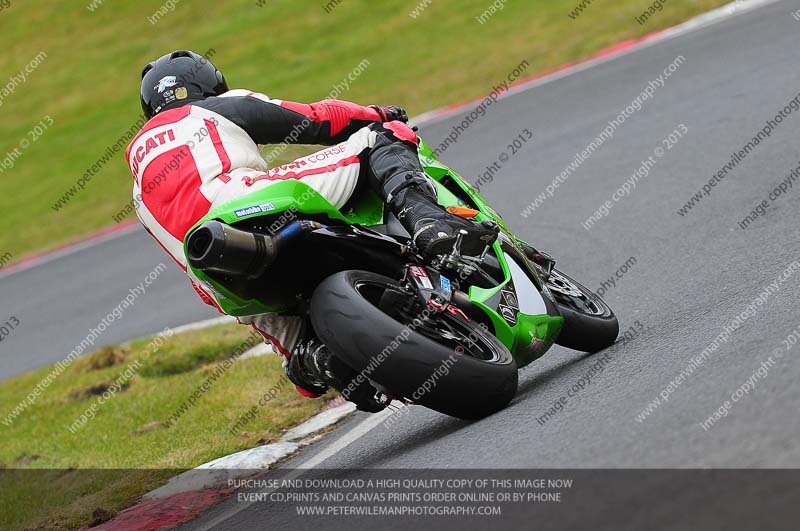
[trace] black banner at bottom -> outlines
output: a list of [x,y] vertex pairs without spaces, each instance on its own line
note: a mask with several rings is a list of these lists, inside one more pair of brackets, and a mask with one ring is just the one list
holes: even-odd
[[[377,529],[398,530],[415,529],[456,530],[483,529],[592,530],[751,530],[787,530],[800,528],[800,470],[683,470],[609,470],[567,469],[542,470],[452,469],[401,470],[391,469],[287,469],[250,471],[209,469],[188,471],[163,487],[167,496],[213,489],[223,490],[228,497],[197,520],[197,530],[212,522],[217,530],[282,529],[321,529],[330,530]],[[63,471],[41,470],[1,470],[0,481],[6,502],[27,503],[15,494],[30,496],[39,478],[43,490],[54,488],[53,475]],[[102,485],[104,473],[112,481],[119,481],[122,470],[69,470],[73,481],[89,473],[92,485]],[[14,493],[15,484],[26,486],[24,492]],[[161,478],[170,476],[163,470],[152,470]],[[180,529],[195,529],[193,522],[186,522]],[[92,495],[83,488],[80,496]],[[148,471],[136,470],[138,476]]]

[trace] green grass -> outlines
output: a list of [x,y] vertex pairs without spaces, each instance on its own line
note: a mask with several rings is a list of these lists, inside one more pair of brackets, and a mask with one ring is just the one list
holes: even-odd
[[364,58],[371,64],[340,97],[364,103],[396,103],[406,106],[412,115],[446,104],[485,94],[524,59],[531,64],[524,74],[532,74],[587,55],[613,43],[683,21],[693,15],[723,4],[727,0],[693,0],[671,3],[642,27],[633,20],[651,1],[623,0],[593,3],[576,21],[567,16],[579,0],[536,0],[509,3],[483,25],[475,20],[492,3],[487,0],[434,0],[416,19],[408,16],[417,3],[343,0],[328,14],[321,6],[328,3],[267,0],[262,8],[253,0],[180,2],[154,26],[146,20],[164,3],[160,0],[133,2],[104,1],[93,13],[86,9],[87,2],[50,1],[37,3],[14,2],[2,14],[0,86],[42,50],[48,57],[0,107],[0,160],[47,114],[55,123],[19,157],[14,167],[0,174],[0,254],[11,253],[18,260],[33,251],[78,237],[95,229],[114,224],[112,218],[130,199],[130,179],[122,153],[118,153],[61,212],[52,210],[52,206],[134,121],[139,113],[138,86],[140,69],[148,60],[175,48],[215,49],[214,61],[224,70],[231,86],[260,90],[278,98],[305,101],[321,99]]
[[[276,355],[234,361],[175,423],[166,422],[212,373],[220,362],[256,343],[249,329],[238,325],[226,325],[169,337],[157,351],[149,338],[120,346],[108,347],[74,362],[47,387],[40,397],[8,426],[0,426],[0,498],[0,529],[20,529],[46,523],[45,529],[73,528],[89,523],[96,508],[110,513],[121,509],[177,472],[228,454],[278,439],[283,431],[298,424],[320,410],[325,401],[304,399],[288,384],[238,433],[229,430],[285,374]],[[2,419],[52,371],[51,366],[0,383],[0,412]],[[93,404],[99,403],[97,393],[116,381],[130,385],[96,408],[94,418],[72,431],[68,428]],[[133,378],[121,377],[130,366],[136,368]]]

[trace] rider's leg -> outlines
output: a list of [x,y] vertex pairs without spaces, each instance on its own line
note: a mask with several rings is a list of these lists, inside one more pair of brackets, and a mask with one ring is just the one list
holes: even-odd
[[418,141],[414,132],[401,121],[369,126],[377,133],[374,145],[367,156],[373,188],[384,198],[393,212],[412,237],[414,244],[422,254],[431,257],[448,252],[452,249],[457,233],[462,230],[466,231],[461,249],[464,254],[477,255],[498,236],[495,223],[479,224],[448,212],[436,202],[436,190],[430,179],[423,171],[418,154]]
[[265,173],[252,170],[236,170],[230,174],[231,180],[219,194],[213,205],[225,202],[266,186],[288,179],[298,179],[318,192],[337,208],[342,207],[351,197],[360,179],[366,178],[369,184],[386,202],[412,237],[414,243],[421,254],[431,257],[450,251],[459,231],[466,230],[461,252],[470,255],[478,254],[497,237],[496,225],[489,222],[480,224],[449,213],[437,204],[435,188],[431,180],[423,171],[418,155],[418,141],[414,132],[400,121],[386,123],[374,123],[356,132],[344,142],[272,169]]
[[318,396],[327,391],[328,387],[332,387],[338,390],[346,400],[353,402],[361,411],[376,412],[384,409],[385,405],[378,402],[375,398],[376,391],[368,380],[364,378],[358,379],[358,373],[332,354],[329,350],[317,337],[310,323],[306,320],[300,340],[294,348],[291,356],[285,366],[287,376],[305,396]]
[[333,356],[317,337],[309,323],[301,317],[280,315],[273,313],[238,318],[240,324],[248,324],[258,331],[266,343],[271,345],[284,359],[283,365],[289,380],[294,384],[297,391],[304,396],[311,398],[319,397],[326,392],[331,386],[339,390],[346,399],[352,401],[363,411],[376,412],[386,407],[374,399],[375,391],[365,378],[360,384],[355,380],[357,373]]
[[332,355],[316,335],[309,322],[301,317],[269,313],[238,318],[239,323],[251,325],[284,359],[283,365],[289,380],[294,384],[297,391],[304,396],[314,398],[323,395],[331,386],[339,390],[346,399],[355,403],[360,410],[371,412],[379,411],[385,407],[374,399],[375,391],[369,381],[362,378],[360,384],[356,379],[357,373]]
[[[309,334],[301,317],[266,313],[238,318],[239,323],[250,326],[260,334],[264,341],[283,357],[283,366],[289,379],[294,385],[299,393],[310,398],[320,396],[328,390],[327,384],[323,381],[320,373],[311,371],[310,367],[300,366],[297,362],[308,363],[305,358],[311,361],[311,357],[303,355],[311,353],[308,339],[303,338]],[[320,342],[318,346],[325,348]]]
[[[298,180],[307,185],[321,195],[336,208],[341,208],[350,198],[357,187],[362,170],[362,158],[371,146],[374,135],[366,127],[351,136],[348,140],[297,159],[289,163],[264,171],[248,168],[237,169],[228,174],[229,180],[218,193],[212,208],[235,199],[240,199],[265,187],[291,179]],[[303,202],[302,195],[297,201]]]

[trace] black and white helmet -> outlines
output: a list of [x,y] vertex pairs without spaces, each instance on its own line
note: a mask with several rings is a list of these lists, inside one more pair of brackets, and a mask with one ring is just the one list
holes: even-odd
[[142,71],[142,79],[140,93],[142,108],[147,119],[166,109],[177,107],[191,101],[201,100],[211,96],[216,96],[228,91],[228,87],[223,75],[208,59],[192,51],[178,50],[165,55],[146,65]]

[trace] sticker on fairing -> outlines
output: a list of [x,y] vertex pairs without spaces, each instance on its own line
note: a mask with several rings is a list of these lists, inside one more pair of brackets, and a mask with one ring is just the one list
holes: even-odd
[[428,275],[427,271],[423,268],[416,266],[410,266],[410,272],[413,277],[417,278],[422,285],[426,289],[433,289],[433,286]]
[[427,278],[429,274],[425,270],[425,269],[418,266],[411,266],[410,269],[412,276],[419,278]]
[[275,209],[274,205],[271,203],[256,205],[240,209],[234,211],[235,216],[238,218],[249,216],[254,214],[265,213],[269,212]]
[[442,290],[446,292],[452,291],[451,290],[451,283],[449,279],[448,278],[444,276],[440,276],[440,285]]

